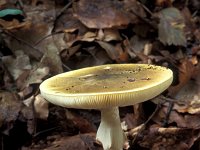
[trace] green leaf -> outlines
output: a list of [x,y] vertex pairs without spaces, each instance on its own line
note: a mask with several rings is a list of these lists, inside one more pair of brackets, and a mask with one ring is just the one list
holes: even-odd
[[0,17],[5,17],[7,15],[19,15],[24,13],[20,10],[18,9],[4,9],[0,11]]
[[172,8],[167,8],[162,10],[159,12],[160,22],[158,26],[159,38],[160,41],[164,44],[173,45],[171,44],[176,45],[185,46],[186,44],[186,38],[184,32],[185,23],[184,20],[183,16],[182,16],[180,11],[178,9],[171,7]]

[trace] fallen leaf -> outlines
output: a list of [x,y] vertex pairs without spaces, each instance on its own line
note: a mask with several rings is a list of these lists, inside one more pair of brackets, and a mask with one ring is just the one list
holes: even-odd
[[191,62],[191,61],[186,58],[180,60],[180,64],[178,68],[179,72],[178,70],[178,84],[170,87],[168,90],[169,90],[169,95],[171,96],[175,96],[179,91],[182,88],[187,84],[192,77],[193,74],[195,70],[194,71],[194,66]]
[[[200,124],[199,115],[194,115],[196,114],[192,115],[187,113],[179,113],[175,110],[171,110],[173,111],[170,111],[169,115],[169,119],[167,120],[168,124],[172,124],[174,123],[177,127],[182,128],[183,128],[200,129]],[[170,106],[166,107],[167,106],[163,107],[158,111],[158,112],[153,118],[153,119],[157,124],[162,125],[164,120],[166,120],[166,116],[168,112],[168,107]]]
[[170,150],[175,149],[186,150],[190,149],[196,140],[200,137],[199,130],[179,128],[171,127],[166,128],[154,125],[153,125],[145,132],[143,132],[143,138],[142,140],[138,142],[140,146],[146,148],[154,150],[161,150],[159,149]]
[[2,62],[6,65],[8,70],[15,80],[23,73],[23,71],[32,69],[32,67],[30,63],[30,57],[23,53],[23,51],[16,51],[15,53],[16,57],[17,58],[15,58],[11,56],[5,56],[2,58]]
[[113,41],[117,41],[122,40],[122,39],[118,31],[119,30],[113,29],[105,29],[102,31],[103,30],[98,30],[103,32],[102,33],[102,35],[100,35],[101,32],[98,32],[98,35],[96,39],[102,41],[107,41],[105,42]]
[[35,112],[37,116],[37,118],[45,120],[47,119],[49,113],[48,104],[49,104],[40,94],[36,96],[34,102],[34,104],[33,104]]
[[20,111],[20,115],[19,120],[21,119],[21,121],[22,121],[26,120],[27,124],[27,129],[28,133],[32,135],[34,132],[36,128],[35,127],[35,118],[34,120],[35,115],[34,117],[33,106],[34,96],[32,96],[28,98],[23,101],[23,105],[24,104]]
[[[102,64],[110,63],[112,62],[105,50],[99,46],[90,46],[92,47],[88,47],[84,50],[86,51],[90,54],[85,55],[84,53],[85,53],[83,49],[79,49],[75,54],[68,59],[67,60],[66,62],[64,62],[67,67],[67,68],[76,69],[91,66],[104,65]],[[65,61],[65,59],[63,59],[64,61]]]
[[104,49],[105,49],[105,50],[109,56],[112,60],[117,60],[118,59],[120,54],[119,53],[119,52],[115,50],[115,48],[112,44],[101,41],[97,41],[98,44]]
[[5,4],[6,4],[6,0],[1,0],[0,5],[0,9],[1,7],[2,6]]
[[[200,78],[199,74],[200,70],[200,67],[198,66],[191,66],[191,64],[189,63],[190,65],[184,67],[186,68],[181,68],[184,69],[181,73],[184,74],[185,77],[182,77],[181,80],[181,85],[177,85],[177,87],[181,87],[177,89],[175,85],[175,89],[171,88],[174,89],[172,90],[177,90],[176,94],[174,97],[176,100],[175,102],[174,100],[174,105],[173,110],[175,110],[180,113],[188,114],[192,114],[196,115],[200,114],[200,108],[199,110],[200,102],[200,83],[199,85]],[[171,90],[170,88],[170,92],[171,94]],[[185,63],[181,64],[184,65],[184,64]],[[182,76],[181,74],[180,77]],[[167,106],[166,104],[165,106]],[[186,69],[187,68],[189,69]]]
[[77,18],[73,16],[73,10],[70,8],[68,9],[62,13],[62,15],[58,18],[57,18],[54,29],[54,32],[58,32],[62,31],[66,33],[72,33],[78,30],[79,33],[77,34],[81,35],[87,31],[88,31],[87,27],[84,26]]
[[43,61],[41,62],[42,66],[48,66],[51,73],[54,74],[58,74],[63,72],[62,63],[61,58],[60,60],[59,50],[55,43],[54,42],[52,38],[47,38],[49,39],[45,41],[46,43]]
[[0,127],[4,126],[4,129],[2,131],[6,134],[8,134],[9,130],[12,128],[15,121],[18,117],[19,113],[21,109],[22,104],[19,100],[16,94],[8,92],[5,92],[1,91],[0,94],[0,123]]
[[28,85],[31,84],[41,83],[42,82],[44,77],[46,77],[49,73],[49,67],[40,67],[42,68],[33,69],[31,73],[31,75],[29,75],[29,77],[26,82],[27,82]]
[[85,41],[90,42],[94,41],[97,35],[95,34],[97,33],[92,32],[88,31],[90,32],[86,32],[82,37],[77,38],[79,39],[80,38],[81,41]]
[[87,0],[83,0],[81,1],[80,1],[76,4],[75,11],[74,15],[86,26],[89,28],[94,28],[99,29],[117,27],[119,27],[130,24],[129,23],[129,19],[127,15],[121,10],[118,8],[121,8],[123,4],[119,2],[114,2],[110,0],[94,0],[89,3],[88,2]]
[[173,7],[169,7],[169,8],[164,9],[159,12],[160,22],[158,26],[159,30],[158,28],[159,35],[159,39],[163,44],[174,45],[178,45],[185,46],[186,44],[186,38],[184,34],[184,28],[185,26],[184,19],[179,10]]
[[140,38],[140,37],[136,35],[134,36],[130,39],[130,45],[133,51],[137,52],[138,53],[142,52],[144,50],[145,44],[147,44],[149,41],[143,38]]
[[32,84],[38,84],[42,82],[43,81],[42,79],[46,77],[49,73],[49,68],[47,67],[43,67],[41,68],[40,68],[29,70],[24,71],[17,79],[16,81],[18,89],[23,90],[25,90],[25,88],[30,88],[28,87]]
[[[86,133],[88,134],[84,134],[74,135],[76,136],[63,137],[59,135],[55,135],[47,137],[47,140],[45,140],[47,144],[44,143],[43,145],[41,144],[37,144],[27,147],[25,147],[24,145],[23,150],[35,150],[39,149],[50,150],[103,150],[103,149],[96,141],[96,135],[93,133]],[[42,144],[42,141],[41,142]]]
[[96,130],[94,126],[86,119],[83,118],[83,117],[76,115],[73,113],[67,110],[66,111],[66,118],[74,123],[74,126],[78,128],[81,134],[82,133],[96,132]]
[[0,19],[0,25],[3,29],[8,30],[13,30],[21,28],[25,28],[25,27],[30,25],[30,22],[22,22],[22,23],[15,19],[14,19],[11,21],[6,21],[2,19]]
[[132,113],[127,113],[126,116],[121,120],[124,121],[126,123],[128,128],[127,127],[128,131],[130,129],[132,129],[137,126],[137,123],[134,119],[134,117]]
[[60,56],[61,54],[61,58],[62,58],[66,61],[72,56],[80,49],[81,45],[79,44],[80,45],[73,46],[68,49],[63,49],[65,50],[61,51]]
[[161,7],[168,7],[172,5],[173,0],[156,0],[155,3],[156,6]]

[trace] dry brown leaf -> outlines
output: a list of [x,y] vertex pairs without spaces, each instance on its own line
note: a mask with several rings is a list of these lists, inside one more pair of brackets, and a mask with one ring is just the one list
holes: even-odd
[[174,86],[172,86],[167,90],[169,90],[169,94],[170,96],[174,96],[178,93],[181,88],[182,88],[188,83],[192,76],[195,70],[194,71],[194,66],[191,62],[191,61],[186,58],[181,60],[180,59],[180,64],[178,70],[179,68],[178,84]]
[[31,67],[29,56],[27,56],[27,55],[22,52],[24,51],[17,51],[15,52],[16,58],[15,58],[11,56],[5,56],[2,58],[2,62],[6,65],[8,70],[15,80],[21,75],[24,71],[32,69],[32,65]]
[[[41,60],[43,53],[44,48],[45,50],[46,43],[41,42],[36,46],[37,45],[33,45],[45,36],[49,35],[49,34],[52,29],[53,23],[53,19],[55,15],[55,8],[53,4],[50,7],[50,4],[45,3],[45,5],[42,5],[42,9],[40,5],[36,5],[39,7],[33,7],[30,5],[23,5],[23,11],[25,12],[26,16],[26,22],[30,21],[31,23],[22,28],[20,28],[16,30],[11,30],[10,33],[13,36],[9,36],[5,39],[9,47],[12,51],[18,50],[22,50],[28,55],[37,60]],[[51,4],[51,1],[47,2]]]
[[57,139],[51,143],[51,146],[43,149],[45,150],[89,150],[87,149],[96,150],[102,150],[102,148],[101,147],[97,145],[95,138],[95,134],[91,133],[87,133],[89,134],[80,134],[75,136],[67,137],[62,137]]
[[156,0],[155,3],[156,6],[163,7],[168,7],[172,5],[173,0]]
[[22,104],[19,100],[16,94],[13,93],[0,91],[0,107],[1,105],[0,110],[0,127],[2,127],[2,125],[5,125],[4,130],[5,133],[8,133],[9,131],[13,126],[13,124],[17,118],[21,109]]
[[99,29],[117,27],[119,27],[130,24],[129,23],[129,19],[127,15],[121,10],[119,8],[123,7],[123,3],[120,3],[116,1],[114,2],[110,0],[96,0],[90,1],[90,3],[89,4],[87,0],[80,0],[76,5],[76,10],[74,15],[86,26],[89,28],[94,28]]
[[49,73],[49,67],[40,67],[42,68],[38,68],[34,70],[33,69],[30,76],[29,74],[29,78],[27,80],[27,84],[32,84],[41,83],[42,82],[44,77],[46,77]]
[[186,44],[186,38],[184,33],[184,29],[185,25],[183,16],[182,15],[179,10],[173,7],[169,7],[164,9],[159,12],[160,22],[158,26],[159,30],[158,28],[159,36],[159,40],[164,44],[173,45],[171,44],[185,46]]
[[148,40],[146,40],[137,36],[133,36],[129,42],[128,39],[124,40],[124,46],[126,47],[125,49],[131,58],[139,57],[138,58],[142,61],[137,63],[149,63],[149,58],[148,56],[144,54],[143,50],[144,50],[146,44],[148,44]]
[[125,114],[127,115],[121,120],[124,121],[127,125],[127,129],[129,129],[127,130],[132,129],[138,125],[135,124],[137,124],[134,119],[134,118],[133,114],[129,113]]
[[117,43],[115,46],[115,50],[118,51],[119,55],[119,58],[116,60],[118,63],[127,62],[129,61],[129,56],[127,50],[126,52],[126,48],[125,51],[122,47],[121,43]]
[[59,50],[55,43],[54,44],[53,38],[47,38],[49,39],[44,42],[46,42],[44,55],[43,57],[43,61],[41,62],[42,66],[48,66],[49,69],[52,74],[58,74],[63,72],[63,67],[59,52]]
[[15,19],[14,19],[11,21],[6,21],[2,19],[0,19],[0,26],[4,29],[9,30],[13,30],[21,28],[27,28],[25,27],[30,26],[30,22],[26,21],[28,22],[22,22],[22,23]]
[[158,150],[162,149],[167,150],[177,149],[182,150],[187,150],[191,148],[191,147],[194,143],[200,136],[199,131],[199,129],[196,130],[192,129],[187,129],[171,127],[165,128],[159,126],[153,125],[141,136],[145,137],[141,140],[143,141],[139,141],[139,145],[142,147],[144,147],[153,150]]
[[25,88],[27,88],[32,84],[37,84],[41,83],[43,78],[47,76],[49,73],[49,68],[47,67],[41,67],[43,68],[39,68],[30,70],[26,70],[18,77],[16,81],[18,89],[25,90]]
[[86,32],[82,37],[78,37],[77,41],[78,40],[80,39],[81,41],[85,41],[90,42],[94,41],[97,35],[95,34],[97,33],[92,32],[88,31],[90,32]]
[[29,134],[33,134],[33,133],[35,130],[35,124],[34,115],[33,106],[33,102],[35,98],[36,97],[32,96],[28,98],[23,101],[23,105],[24,103],[23,107],[22,107],[20,112],[22,116],[20,119],[22,119],[23,122],[24,120],[24,118],[27,122],[27,130]]
[[122,1],[123,3],[123,8],[126,13],[126,14],[129,18],[131,23],[134,24],[139,24],[141,22],[141,18],[145,18],[146,16],[146,14],[142,5],[136,0],[126,0]]
[[90,64],[94,64],[93,66],[105,64],[110,62],[110,61],[109,57],[105,51],[106,50],[104,50],[100,47],[89,47],[87,50],[92,56],[94,60],[90,62],[92,63]]
[[96,132],[96,130],[94,126],[87,120],[80,116],[76,115],[73,113],[67,110],[66,111],[66,117],[69,121],[70,119],[74,124],[74,126],[78,128],[80,132],[81,133],[85,133]]
[[49,113],[48,104],[49,104],[40,94],[36,96],[34,102],[34,104],[33,104],[35,112],[38,118],[45,120],[47,120],[47,118]]
[[[194,31],[194,35],[197,40],[200,41],[200,29],[197,29]],[[199,48],[199,44],[198,46],[193,46],[198,48],[195,49]]]
[[200,104],[199,99],[200,101],[200,88],[198,84],[195,81],[191,80],[178,92],[176,96],[177,102],[175,102],[174,107],[175,110],[181,113],[198,114],[200,114],[200,110],[199,108]]
[[85,34],[86,36],[87,32],[91,32],[93,31],[89,31],[87,27],[84,26],[78,19],[73,16],[72,9],[70,8],[63,12],[63,14],[58,18],[57,19],[54,28],[54,32],[65,32],[62,34],[57,34],[53,35],[54,40],[60,52],[65,49],[71,48],[74,43],[82,39]]
[[[29,30],[29,28],[34,29],[38,27],[32,26],[31,27],[24,29],[13,30],[13,31],[8,34],[11,36],[7,36],[5,39],[6,43],[7,44],[9,49],[11,49],[13,53],[18,50],[22,50],[25,54],[36,60],[40,60],[42,57],[42,52],[38,50],[41,49],[39,47],[38,45],[38,49],[35,46],[34,48],[33,42],[37,40],[40,37],[38,32],[36,31]],[[33,36],[30,36],[31,35]]]
[[0,5],[0,9],[1,7],[2,6],[5,4],[6,4],[6,0],[1,0]]
[[82,54],[81,48],[78,52],[77,52],[69,59],[65,62],[66,66],[69,66],[69,68],[75,69],[91,66],[102,65],[107,63],[107,64],[112,62],[105,50],[103,49],[99,46],[93,47],[95,46],[92,46],[85,49],[88,53],[89,51],[89,55]]
[[142,119],[135,120],[138,118],[133,114],[127,113],[126,115],[122,120],[127,124],[127,128],[128,130],[133,129],[138,126],[138,125],[142,123],[141,120]]
[[103,31],[103,35],[101,36],[98,35],[97,40],[101,40],[106,42],[113,41],[117,41],[122,40],[122,39],[118,31],[119,30],[113,29],[104,29]]
[[62,54],[60,54],[62,59],[66,61],[72,56],[80,49],[81,45],[79,43],[78,45],[70,47],[69,49],[65,49],[60,53]]
[[119,53],[119,52],[115,50],[115,48],[112,44],[101,41],[97,41],[98,44],[104,49],[105,49],[105,50],[109,56],[112,60],[117,60],[118,59],[120,54]]
[[24,99],[24,98],[29,96],[33,91],[33,87],[31,86],[29,86],[27,87],[21,91],[19,93],[18,91],[18,95],[20,96],[20,99]]
[[194,32],[196,28],[195,25],[196,27],[194,20],[193,21],[193,16],[191,15],[193,15],[191,11],[188,7],[185,7],[181,9],[181,13],[183,16],[185,21],[185,25],[186,25],[184,30],[185,30],[186,35],[187,39],[192,39],[195,34]]
[[[186,113],[178,113],[177,111],[173,110],[171,110],[169,115],[168,124],[172,124],[175,123],[177,127],[184,128],[200,129],[200,121],[199,117],[200,118],[199,114],[195,115],[193,115]],[[168,107],[164,106],[163,108],[162,106],[162,110],[161,108],[158,113],[153,117],[153,119],[157,124],[162,125],[164,120],[166,119],[166,116],[168,112],[166,111],[168,111]],[[166,103],[165,105],[167,105]]]
[[147,44],[149,41],[145,39],[141,38],[136,35],[134,36],[130,39],[130,45],[133,51],[137,52],[138,53],[142,52],[144,50],[145,44]]
[[[174,101],[174,105],[173,109],[181,113],[198,114],[199,116],[200,112],[200,108],[199,110],[200,102],[200,83],[199,85],[200,77],[199,75],[200,71],[200,67],[198,66],[190,66],[194,64],[192,64],[187,66],[188,69],[185,68],[185,71],[180,73],[186,74],[184,75],[180,75],[180,77],[182,76],[186,76],[181,78],[182,79],[181,85],[177,85],[178,89],[177,90],[175,85],[176,95],[173,97],[178,100]],[[170,88],[170,92],[171,94],[171,90]],[[173,87],[172,88],[173,90]]]
[[63,13],[58,19],[57,17],[57,20],[55,24],[54,31],[57,32],[64,31],[66,33],[72,33],[77,30],[78,30],[79,34],[85,33],[85,32],[89,30],[78,20],[78,19],[73,16],[73,13],[71,8],[68,9],[64,12]]

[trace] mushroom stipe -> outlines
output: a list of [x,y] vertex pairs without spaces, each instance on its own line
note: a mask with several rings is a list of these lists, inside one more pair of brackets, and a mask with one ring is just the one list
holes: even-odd
[[123,149],[123,145],[126,138],[122,130],[120,123],[119,112],[118,107],[132,105],[143,102],[152,98],[158,95],[168,88],[172,82],[173,78],[173,74],[171,70],[164,67],[146,64],[110,64],[108,65],[104,65],[92,67],[89,67],[68,72],[57,75],[46,80],[40,85],[40,90],[43,97],[50,102],[57,105],[69,108],[94,109],[98,109],[101,110],[101,122],[99,128],[97,132],[97,139],[102,143],[104,150],[119,150]]

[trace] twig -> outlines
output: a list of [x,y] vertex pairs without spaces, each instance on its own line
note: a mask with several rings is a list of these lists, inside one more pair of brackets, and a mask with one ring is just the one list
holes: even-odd
[[58,14],[57,17],[60,17],[69,6],[72,5],[72,4],[74,1],[75,0],[71,0],[68,4],[64,6]]
[[73,0],[71,0],[68,4],[64,6],[55,18],[53,25],[53,27],[51,33],[54,33],[55,27],[55,25],[57,21],[68,7],[71,5],[73,5],[71,4],[75,1]]
[[55,32],[45,36],[38,40],[34,45],[36,46],[45,39],[53,35],[61,33],[64,33],[64,31],[57,31],[59,32]]
[[165,127],[167,126],[170,115],[174,105],[174,102],[178,100],[170,98],[169,97],[159,96],[160,99],[168,102],[169,104],[165,118],[165,120],[163,122],[162,126]]
[[61,126],[57,126],[57,127],[50,128],[36,133],[36,134],[33,135],[34,138],[40,135],[41,134],[54,130],[60,127]]
[[174,102],[169,102],[169,104],[165,118],[163,122],[162,126],[165,127],[167,126],[170,115],[174,105]]
[[63,63],[62,62],[63,67],[67,69],[69,71],[73,70],[72,69]]
[[138,2],[140,6],[141,5],[144,9],[144,10],[148,12],[152,17],[153,15],[153,14],[145,5],[140,2]]

